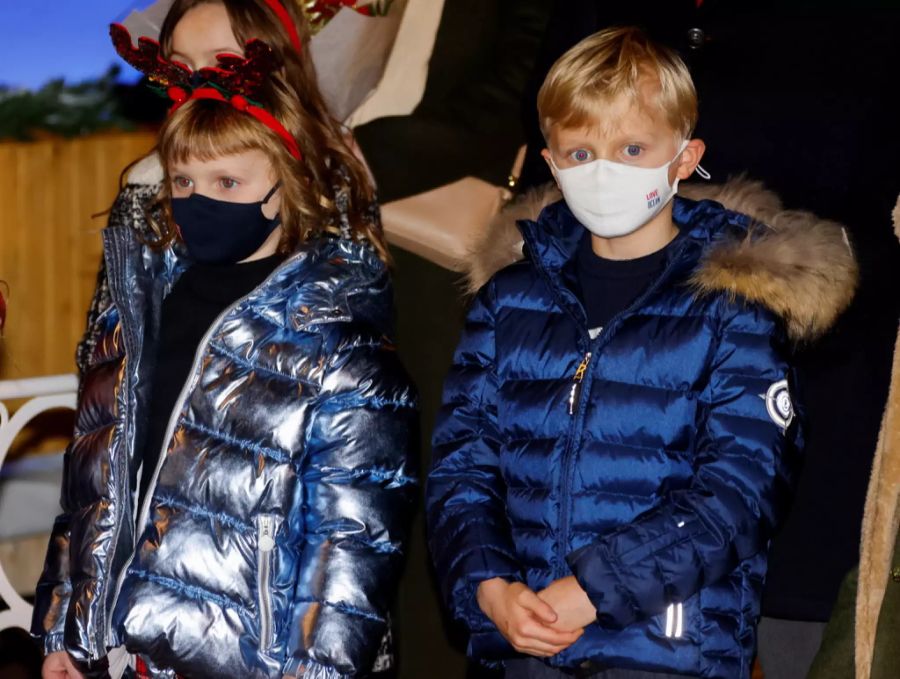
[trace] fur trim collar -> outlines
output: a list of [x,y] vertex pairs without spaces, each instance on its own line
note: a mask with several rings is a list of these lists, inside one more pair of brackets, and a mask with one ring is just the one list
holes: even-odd
[[[858,282],[858,268],[843,227],[838,223],[818,218],[810,212],[783,209],[780,199],[759,182],[740,177],[721,185],[683,185],[680,194],[694,200],[713,199],[729,209],[752,216],[756,224],[743,239],[722,241],[708,251],[691,280],[698,295],[724,291],[764,305],[782,318],[790,337],[796,341],[813,339],[827,331],[853,298]],[[531,191],[512,202],[493,220],[483,239],[470,250],[466,280],[468,292],[474,293],[497,271],[522,258],[523,240],[515,221],[522,219],[535,219],[543,208],[562,197],[555,185],[549,184]]]

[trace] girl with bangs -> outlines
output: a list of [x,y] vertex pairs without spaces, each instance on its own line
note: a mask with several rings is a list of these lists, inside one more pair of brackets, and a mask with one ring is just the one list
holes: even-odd
[[[287,96],[291,58],[284,65],[244,95],[196,82],[168,89],[176,105],[160,131],[157,149],[162,181],[125,195],[146,210],[146,227],[123,220],[122,196],[104,233],[106,300],[93,310],[93,342],[82,347],[80,396],[74,438],[66,452],[61,513],[54,526],[44,570],[37,588],[32,632],[44,640],[44,677],[304,677],[311,679],[364,676],[386,671],[391,663],[388,611],[396,588],[416,482],[409,449],[416,436],[415,393],[390,343],[391,291],[382,233],[359,215],[371,187],[346,188],[354,177],[340,144],[298,97]],[[195,2],[192,11],[232,5]],[[178,49],[178,21],[172,34],[172,52]]]
[[[375,235],[381,232],[380,217],[371,176],[362,161],[351,132],[331,116],[318,85],[311,57],[309,25],[301,7],[309,3],[272,0],[174,0],[161,27],[158,39],[163,57],[183,63],[194,71],[216,66],[216,56],[223,53],[243,54],[244,44],[257,38],[271,46],[279,60],[279,77],[274,84],[274,96],[289,109],[298,111],[298,141],[306,162],[298,170],[315,195],[310,203],[321,221],[334,225],[349,223],[357,230]],[[152,237],[153,229],[147,216],[161,186],[162,170],[156,151],[128,166],[122,174],[122,187],[110,213],[109,225],[128,227],[143,235]],[[96,319],[110,303],[109,287],[105,272],[105,262],[101,262],[96,289],[88,312],[86,332],[76,351],[78,371],[83,372],[98,335]],[[388,261],[387,249],[379,249],[380,256]],[[372,241],[380,244],[381,238],[375,236]]]

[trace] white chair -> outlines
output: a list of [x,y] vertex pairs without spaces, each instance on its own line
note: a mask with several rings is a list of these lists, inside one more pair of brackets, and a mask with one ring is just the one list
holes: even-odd
[[[59,513],[59,499],[62,470],[62,453],[25,456],[4,468],[4,462],[11,446],[16,437],[30,421],[42,413],[59,408],[74,410],[76,406],[78,381],[74,374],[16,380],[0,381],[0,543],[9,543],[26,536],[44,533],[48,534],[55,516]],[[13,587],[6,569],[10,565],[0,561],[0,595],[9,608],[0,613],[0,630],[12,627],[29,628],[33,608]],[[36,583],[41,565],[35,565],[41,556],[34,555],[29,558],[16,559],[20,563],[27,565]],[[27,399],[10,417],[5,401]]]

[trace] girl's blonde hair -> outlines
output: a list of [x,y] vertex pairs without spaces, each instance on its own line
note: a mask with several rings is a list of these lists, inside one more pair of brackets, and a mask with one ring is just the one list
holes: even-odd
[[[687,139],[692,133],[698,118],[697,94],[690,74],[682,59],[672,50],[652,40],[637,27],[620,27],[601,31],[581,41],[564,54],[551,68],[538,94],[538,109],[541,128],[546,138],[553,125],[571,128],[590,126],[606,121],[608,115],[604,115],[613,99],[624,94],[640,106],[651,107],[661,112],[673,130]],[[649,81],[659,88],[650,102],[641,95],[641,85]]]
[[[384,261],[390,260],[382,229],[374,220],[374,189],[366,169],[350,148],[343,128],[330,114],[320,92],[309,54],[309,27],[295,0],[283,0],[283,5],[295,23],[302,45],[300,54],[295,49],[285,28],[271,10],[260,0],[175,0],[161,28],[160,42],[164,56],[171,56],[173,29],[188,11],[201,4],[220,3],[226,8],[236,39],[242,44],[251,39],[260,39],[271,46],[282,62],[278,72],[272,75],[260,100],[264,108],[274,115],[297,140],[303,159],[295,162],[276,133],[248,115],[220,102],[196,100],[184,104],[163,124],[158,148],[164,165],[191,157],[205,159],[251,149],[259,149],[267,154],[278,178],[282,181],[282,221],[285,232],[279,249],[287,253],[316,231],[338,231],[345,218],[354,237],[369,241]],[[168,244],[175,235],[167,205],[171,187],[167,173],[158,204],[167,216],[163,221],[155,220],[160,244]]]

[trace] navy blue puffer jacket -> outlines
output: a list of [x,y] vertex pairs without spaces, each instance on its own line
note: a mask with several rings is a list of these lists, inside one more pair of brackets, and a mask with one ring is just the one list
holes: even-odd
[[[792,372],[786,357],[790,335],[803,335],[800,317],[780,319],[764,303],[764,287],[743,289],[741,249],[772,248],[778,235],[715,202],[676,198],[673,216],[681,231],[669,249],[664,273],[592,341],[575,285],[574,256],[584,230],[562,201],[545,208],[537,221],[520,221],[527,256],[494,276],[476,297],[445,388],[444,403],[434,435],[435,460],[426,491],[430,545],[448,605],[471,630],[470,653],[483,660],[499,660],[516,655],[476,604],[477,584],[493,577],[522,581],[537,592],[559,578],[574,574],[599,612],[577,643],[549,661],[552,666],[573,667],[588,659],[602,666],[713,677],[749,677],[768,540],[785,504],[800,438],[790,399]],[[835,247],[853,264],[842,242]]]

